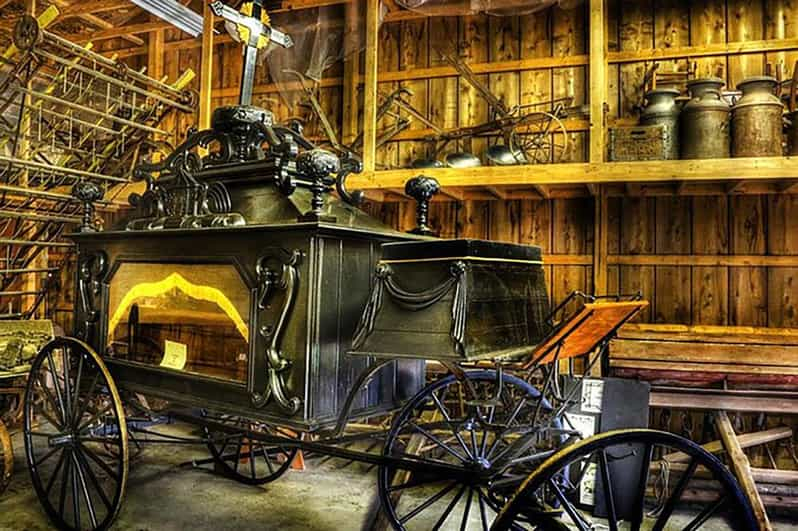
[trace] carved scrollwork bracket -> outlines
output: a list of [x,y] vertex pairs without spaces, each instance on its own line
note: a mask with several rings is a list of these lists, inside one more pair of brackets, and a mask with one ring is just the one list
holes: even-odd
[[107,257],[103,251],[80,255],[78,263],[79,318],[76,324],[76,334],[78,338],[88,341],[92,340],[101,314],[102,280],[107,270]]
[[[291,414],[295,414],[301,406],[301,398],[288,396],[285,381],[286,373],[291,369],[291,362],[282,356],[281,349],[282,339],[297,295],[299,283],[299,266],[302,254],[299,250],[281,251],[262,256],[258,261],[256,269],[258,277],[257,308],[260,336],[266,340],[266,356],[267,378],[265,391],[253,393],[252,402],[257,407],[263,407],[273,398],[281,408]],[[285,293],[275,321],[271,323],[262,322],[261,316],[270,309],[272,300],[277,290]]]

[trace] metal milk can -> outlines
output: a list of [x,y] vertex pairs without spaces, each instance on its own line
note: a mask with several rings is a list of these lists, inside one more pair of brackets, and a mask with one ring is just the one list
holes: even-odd
[[641,112],[640,125],[664,125],[663,151],[665,159],[679,159],[679,120],[680,108],[675,99],[680,95],[679,90],[668,88],[650,90],[646,95],[646,105]]
[[783,152],[782,144],[783,116],[784,107],[780,100],[774,93],[778,82],[775,78],[767,76],[750,77],[740,83],[737,88],[742,91],[742,95],[732,110],[732,156],[737,157],[782,156]]
[[721,92],[724,82],[720,78],[708,78],[698,79],[688,82],[687,86],[690,93],[690,99],[682,109],[680,117],[680,151],[682,159],[727,158],[730,154],[730,107],[723,98]]

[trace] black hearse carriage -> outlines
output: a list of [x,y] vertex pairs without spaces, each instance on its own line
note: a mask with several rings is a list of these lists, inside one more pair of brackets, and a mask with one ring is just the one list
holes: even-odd
[[[652,502],[661,501],[653,529],[666,528],[692,474],[700,463],[703,478],[717,481],[719,495],[694,513],[694,528],[715,512],[731,512],[733,529],[752,529],[751,506],[719,460],[685,439],[650,430],[627,430],[583,439],[565,411],[581,398],[560,384],[558,362],[593,353],[582,367],[588,372],[605,350],[608,338],[646,303],[635,299],[600,299],[576,294],[550,315],[539,248],[470,240],[440,241],[428,236],[427,209],[438,183],[422,177],[409,181],[406,192],[418,200],[418,227],[413,235],[389,230],[356,207],[362,194],[346,190],[346,174],[359,170],[357,160],[317,149],[296,129],[275,125],[269,112],[251,107],[226,107],[214,112],[212,130],[193,133],[168,159],[137,170],[147,189],[130,198],[136,212],[118,228],[99,232],[93,225],[92,203],[103,194],[88,181],[73,190],[85,208],[84,225],[73,237],[79,248],[74,338],[57,338],[42,349],[32,363],[25,403],[25,446],[34,488],[52,522],[63,530],[108,528],[119,511],[127,480],[129,452],[151,442],[192,442],[147,424],[155,398],[171,416],[200,425],[217,470],[242,483],[263,484],[283,475],[299,449],[378,465],[378,490],[386,517],[394,528],[565,529],[568,521],[588,530],[592,518],[616,530],[618,520],[630,520],[638,530]],[[652,499],[646,490],[664,456],[677,451],[687,456],[668,490]],[[434,359],[447,373],[425,384],[425,361]],[[635,480],[617,473],[630,459],[636,464]],[[359,441],[380,441],[381,451],[364,451]],[[210,147],[211,154],[200,159],[196,147]]]

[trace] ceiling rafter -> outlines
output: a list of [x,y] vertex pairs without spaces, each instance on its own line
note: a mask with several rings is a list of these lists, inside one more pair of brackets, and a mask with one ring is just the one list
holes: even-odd
[[[166,21],[160,20],[134,24],[125,24],[127,23],[116,24],[114,28],[105,29],[90,34],[77,36],[76,42],[98,41],[138,34],[147,33],[168,29],[174,29],[174,26]],[[285,0],[280,8],[275,9],[270,12],[272,14],[294,10],[306,9],[336,5],[349,2],[351,0]],[[183,1],[184,5],[191,2]]]
[[61,12],[62,17],[73,17],[88,14],[95,14],[100,12],[113,11],[120,9],[128,8],[139,9],[136,5],[131,3],[130,0],[93,0],[89,2],[81,2],[77,1],[68,6],[64,7]]

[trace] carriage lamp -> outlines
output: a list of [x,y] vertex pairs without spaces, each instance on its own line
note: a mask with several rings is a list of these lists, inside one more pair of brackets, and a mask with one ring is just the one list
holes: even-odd
[[323,214],[324,200],[324,193],[329,192],[336,181],[333,175],[340,171],[341,165],[339,157],[328,151],[316,148],[302,153],[296,159],[297,172],[309,181],[308,187],[311,192],[311,210],[301,216],[301,221],[312,221],[335,222],[337,218]]
[[73,186],[71,194],[82,203],[83,215],[79,232],[94,232],[97,230],[94,224],[94,203],[102,198],[104,194],[102,189],[97,184],[87,181],[80,181]]
[[425,235],[434,235],[434,232],[428,224],[429,203],[432,197],[440,191],[440,185],[436,179],[422,175],[411,179],[406,182],[405,193],[416,200],[417,204],[416,213],[416,227],[410,232],[414,234]]

